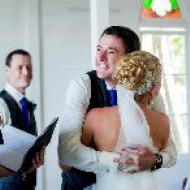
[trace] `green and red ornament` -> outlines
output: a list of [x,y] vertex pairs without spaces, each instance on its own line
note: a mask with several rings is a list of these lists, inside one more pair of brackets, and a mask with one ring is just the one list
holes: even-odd
[[144,0],[143,8],[142,13],[141,12],[143,18],[157,18],[174,19],[179,19],[181,18],[181,14],[178,2],[177,0]]

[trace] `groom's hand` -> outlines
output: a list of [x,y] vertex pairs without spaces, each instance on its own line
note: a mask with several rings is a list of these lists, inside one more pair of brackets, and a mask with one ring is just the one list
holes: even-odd
[[136,156],[136,158],[134,158],[134,163],[138,168],[139,169],[135,172],[138,172],[147,170],[151,170],[154,166],[156,163],[156,157],[154,153],[147,148],[139,148],[139,152]]
[[118,169],[125,172],[132,173],[139,172],[152,169],[156,163],[156,157],[154,153],[152,152],[147,148],[136,146],[138,147],[126,147],[122,149],[119,153],[120,153],[120,158],[114,161],[118,163]]

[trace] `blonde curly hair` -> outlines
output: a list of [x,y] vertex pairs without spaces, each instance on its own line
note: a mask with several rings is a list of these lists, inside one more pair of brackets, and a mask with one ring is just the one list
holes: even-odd
[[119,84],[130,90],[135,91],[138,95],[142,95],[148,92],[152,88],[154,84],[161,81],[161,65],[159,59],[150,53],[149,52],[141,51],[136,51],[121,57],[117,63],[115,67],[115,69],[113,73],[113,79]]

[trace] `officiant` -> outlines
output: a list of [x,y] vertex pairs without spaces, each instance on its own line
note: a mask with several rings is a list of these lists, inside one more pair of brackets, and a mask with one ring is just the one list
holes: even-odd
[[[6,58],[5,63],[5,69],[7,80],[7,84],[6,82],[5,87],[0,93],[0,102],[1,128],[8,124],[24,131],[31,134],[37,135],[37,131],[35,118],[34,113],[36,106],[37,105],[30,101],[26,97],[26,89],[30,86],[32,79],[32,59],[30,53],[26,51],[21,49],[17,49],[9,53]],[[23,174],[19,174],[7,177],[0,178],[0,190],[9,190],[7,189],[16,190],[35,190],[36,182],[36,171],[34,170],[33,172],[29,172],[23,179]],[[44,147],[39,154],[37,153],[36,157],[33,161],[33,169],[38,167],[43,164],[44,160]],[[1,167],[0,172],[4,175],[11,175],[11,172]]]

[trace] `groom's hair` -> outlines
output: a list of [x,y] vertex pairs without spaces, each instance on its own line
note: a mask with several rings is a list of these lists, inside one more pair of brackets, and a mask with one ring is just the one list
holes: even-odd
[[101,35],[100,38],[104,35],[106,34],[107,35],[113,35],[121,39],[123,43],[125,49],[125,53],[129,53],[131,52],[140,50],[140,41],[138,35],[131,29],[127,27],[123,26],[111,26],[107,28],[106,28]]
[[29,57],[30,61],[32,59],[30,53],[22,49],[18,49],[14,50],[8,54],[5,61],[5,65],[9,67],[11,66],[11,61],[13,56],[16,55],[21,55]]

